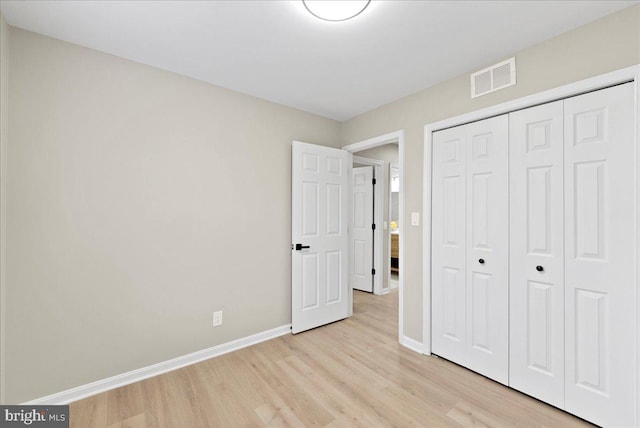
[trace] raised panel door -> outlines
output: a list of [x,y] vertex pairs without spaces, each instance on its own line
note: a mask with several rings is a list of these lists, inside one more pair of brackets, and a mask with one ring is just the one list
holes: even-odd
[[466,269],[465,265],[466,233],[465,215],[466,193],[466,127],[457,127],[434,133],[433,137],[432,232],[432,349],[434,353],[462,365],[466,365]]
[[509,315],[508,282],[508,220],[508,115],[504,115],[465,125],[468,146],[466,164],[466,232],[467,236],[466,255],[466,349],[467,367],[504,384],[508,383],[508,329]]
[[563,177],[563,100],[514,112],[509,115],[510,139],[510,304],[510,362],[509,385],[514,388],[561,408],[564,408],[564,272]]
[[292,234],[293,244],[300,244],[307,248],[297,249],[292,245],[292,332],[296,333],[348,317],[349,311],[348,268],[347,264],[349,247],[347,229],[348,212],[349,168],[352,156],[346,151],[293,141],[292,150]]
[[373,220],[373,167],[371,166],[352,168],[352,182],[353,202],[351,238],[352,244],[351,254],[352,258],[351,281],[353,288],[363,291],[373,292],[373,277],[372,273],[373,263],[373,232],[372,228]]
[[607,426],[636,426],[635,413],[635,388],[637,375],[635,363],[636,230],[635,226],[636,198],[635,174],[636,150],[634,142],[634,93],[632,84],[625,84],[565,100],[564,132],[565,136],[565,295],[566,409],[590,421]]

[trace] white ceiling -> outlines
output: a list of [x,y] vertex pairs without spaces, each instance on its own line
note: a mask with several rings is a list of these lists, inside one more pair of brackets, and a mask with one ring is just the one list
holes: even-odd
[[633,4],[638,1],[401,1],[374,1],[361,15],[347,22],[328,22],[319,20],[308,13],[300,1],[3,1],[0,6],[5,19],[11,25],[209,82],[217,85],[338,120],[345,120],[450,78],[479,69],[522,49]]

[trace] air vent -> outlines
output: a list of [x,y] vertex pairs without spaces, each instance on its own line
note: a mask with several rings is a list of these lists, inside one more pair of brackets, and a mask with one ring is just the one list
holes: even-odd
[[512,58],[471,74],[471,98],[473,98],[502,89],[509,86],[515,85],[516,81],[515,56]]

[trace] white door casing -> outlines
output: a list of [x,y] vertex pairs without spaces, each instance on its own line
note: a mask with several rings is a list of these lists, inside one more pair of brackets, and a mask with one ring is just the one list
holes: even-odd
[[505,384],[508,380],[508,171],[508,117],[504,115],[498,117],[437,132],[433,136],[432,278],[433,352]]
[[373,181],[374,173],[372,165],[352,169],[352,201],[351,248],[351,284],[354,289],[373,293],[373,237],[374,231],[372,227],[374,223],[374,190]]
[[[392,259],[391,261],[392,245],[392,233],[391,222],[394,220],[393,215],[393,194],[398,193],[398,200],[400,195],[399,196],[400,169],[398,163],[389,163],[388,176],[388,192],[387,196],[389,203],[387,215],[388,217],[388,228],[385,232],[388,240],[388,244],[387,248],[389,257],[386,261],[387,267],[387,280],[390,291],[393,288],[397,288],[398,284],[397,282],[392,282],[391,275]],[[398,230],[402,227],[402,223],[399,217],[396,218]],[[402,273],[398,272],[398,278]]]
[[466,220],[467,250],[467,290],[467,363],[469,368],[504,384],[508,383],[509,298],[508,281],[508,247],[509,243],[508,214],[508,115],[504,115],[467,125],[467,160],[466,164],[467,186]]
[[564,261],[563,150],[563,100],[510,113],[509,117],[510,137],[510,321],[510,362],[509,385],[514,388],[559,407],[564,408]]
[[611,426],[635,426],[636,378],[634,327],[636,323],[636,268],[637,260],[635,226],[636,204],[635,169],[636,149],[634,141],[634,85],[625,84],[567,99],[564,104],[565,120],[564,124],[565,146],[564,172],[565,190],[565,342],[566,362],[565,404],[567,410],[600,425]]
[[[292,332],[296,333],[345,318],[350,314],[351,290],[348,286],[348,254],[349,250],[348,229],[349,195],[349,173],[352,155],[347,151],[293,141],[292,147]],[[294,244],[301,244],[309,247],[297,251]]]

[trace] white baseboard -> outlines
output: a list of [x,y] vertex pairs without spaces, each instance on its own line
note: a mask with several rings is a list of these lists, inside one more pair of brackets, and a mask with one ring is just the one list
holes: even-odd
[[155,376],[206,360],[218,356],[278,337],[289,334],[291,325],[287,324],[279,327],[202,350],[168,360],[152,365],[117,375],[33,400],[22,404],[29,405],[55,405],[66,404],[94,395]]
[[410,338],[406,336],[402,336],[400,339],[400,344],[414,351],[415,352],[422,354],[423,352],[423,345],[422,343]]

